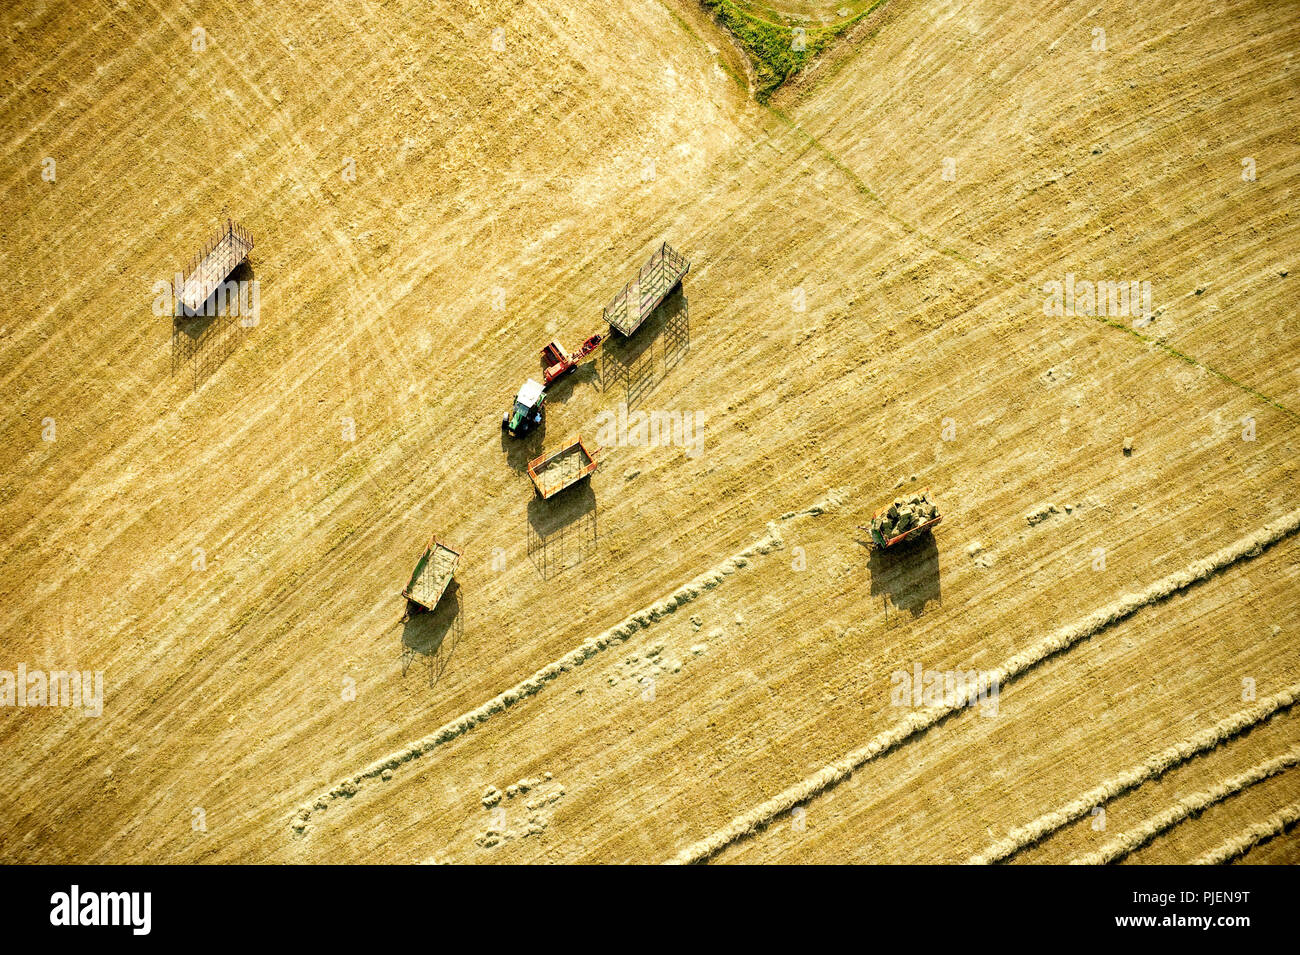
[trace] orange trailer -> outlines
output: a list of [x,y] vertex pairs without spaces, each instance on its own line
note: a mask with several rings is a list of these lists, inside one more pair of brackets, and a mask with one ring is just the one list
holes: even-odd
[[598,465],[598,448],[588,449],[581,437],[577,437],[564,447],[548,455],[540,456],[528,463],[528,473],[535,486],[537,493],[544,499],[548,499],[593,473]]

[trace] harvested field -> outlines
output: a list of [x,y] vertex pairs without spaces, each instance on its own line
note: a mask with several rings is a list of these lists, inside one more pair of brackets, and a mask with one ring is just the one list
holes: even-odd
[[1239,834],[1194,859],[1192,864],[1205,865],[1220,865],[1236,861],[1251,851],[1255,846],[1269,843],[1294,827],[1300,819],[1300,802],[1292,802],[1260,822],[1252,824]]
[[[674,0],[345,4],[201,2],[145,8],[54,1],[0,12],[9,55],[0,73],[3,289],[12,305],[0,323],[0,618],[5,670],[102,671],[102,709],[0,705],[0,858],[7,862],[965,862],[1298,863],[1300,631],[1300,221],[1292,211],[1300,179],[1300,22],[1284,4],[1107,6],[1027,0],[748,3]],[[623,348],[658,364],[634,386],[593,360],[548,389],[546,431],[517,440],[500,433],[500,415],[550,339],[573,345],[601,327],[605,306],[666,241],[690,260],[675,313],[689,316],[689,348],[669,347],[672,323],[652,315]],[[209,318],[180,338],[152,291],[206,240],[224,205],[257,241],[237,276],[261,289],[253,323]],[[441,612],[404,620],[399,592],[431,527],[463,553]],[[601,467],[564,499],[536,500],[527,465],[577,433],[599,436]],[[881,552],[860,529],[884,503],[928,489],[944,516],[932,533]],[[813,55],[763,64],[743,56],[800,21],[815,27]],[[729,31],[721,7],[763,21],[748,41]],[[406,669],[418,652],[438,653],[436,682]],[[1095,306],[1124,289],[1125,314]]]

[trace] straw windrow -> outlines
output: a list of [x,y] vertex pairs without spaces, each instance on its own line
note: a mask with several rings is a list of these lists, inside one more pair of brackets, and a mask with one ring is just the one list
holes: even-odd
[[346,777],[328,791],[301,807],[291,826],[297,835],[303,835],[314,812],[324,809],[336,799],[353,797],[364,784],[461,736],[512,706],[538,693],[548,684],[611,646],[620,644],[721,584],[725,579],[748,565],[752,558],[783,546],[784,541],[776,523],[770,523],[766,534],[752,545],[731,556],[655,603],[634,613],[617,625],[585,641],[569,653],[539,669],[526,679],[488,701],[448,722],[427,736],[378,760],[356,774]]
[[1255,846],[1275,837],[1300,820],[1300,801],[1285,807],[1261,823],[1253,825],[1243,832],[1193,861],[1193,865],[1217,865],[1229,862],[1243,855]]
[[1147,820],[1139,826],[1124,833],[1097,851],[1073,860],[1071,864],[1099,865],[1113,863],[1141,848],[1158,836],[1195,814],[1245,789],[1300,764],[1300,749],[1295,749],[1258,764],[1246,771],[1221,782],[1210,789],[1189,795]]
[[[1129,594],[1009,658],[1001,667],[983,676],[979,690],[995,685],[1002,688],[1039,663],[1149,606],[1180,592],[1245,558],[1257,556],[1263,549],[1300,530],[1300,509],[1294,510],[1217,552],[1159,580],[1140,593]],[[728,846],[751,835],[782,814],[848,778],[856,769],[929,729],[966,705],[964,698],[950,704],[918,710],[858,748],[732,820],[728,825],[681,850],[669,863],[688,864],[707,861]]]

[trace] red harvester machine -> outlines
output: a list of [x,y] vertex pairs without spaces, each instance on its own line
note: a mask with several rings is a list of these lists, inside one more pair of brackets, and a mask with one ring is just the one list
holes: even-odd
[[592,353],[603,341],[602,334],[594,334],[584,341],[578,350],[570,355],[555,339],[542,349],[541,355],[545,367],[544,380],[547,387],[559,378],[575,369],[579,363]]

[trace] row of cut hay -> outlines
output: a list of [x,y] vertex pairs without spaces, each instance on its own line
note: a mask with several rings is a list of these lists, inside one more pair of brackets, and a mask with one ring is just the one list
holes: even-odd
[[1253,825],[1243,832],[1192,861],[1196,865],[1216,865],[1225,864],[1243,855],[1255,846],[1275,837],[1300,820],[1300,801],[1290,804],[1260,823]]
[[1059,809],[1045,814],[1032,822],[1016,829],[987,849],[969,860],[969,864],[989,864],[1003,861],[1085,815],[1119,795],[1163,774],[1195,756],[1213,749],[1282,710],[1291,707],[1300,696],[1300,682],[1245,709],[1223,719],[1214,725],[1149,757],[1140,764],[1125,771],[1095,787]]
[[581,665],[608,647],[621,644],[720,584],[729,576],[748,565],[752,558],[783,546],[784,540],[776,524],[769,522],[767,533],[755,543],[731,556],[655,603],[634,613],[617,625],[587,640],[566,655],[545,665],[526,679],[488,701],[448,722],[429,735],[378,760],[359,772],[345,778],[327,792],[301,807],[294,817],[292,828],[297,835],[303,835],[314,812],[325,809],[334,800],[354,797],[362,785],[461,736],[512,706],[534,695],[563,674]]
[[787,512],[781,515],[780,520],[785,521],[801,517],[810,516],[815,517],[836,509],[843,505],[849,496],[849,488],[841,486],[831,488],[820,498],[807,508],[799,511]]
[[[1209,556],[1158,580],[1142,592],[1125,596],[1008,659],[1004,664],[984,677],[979,688],[981,694],[994,685],[1002,689],[1026,671],[1054,655],[1128,617],[1144,607],[1159,602],[1207,578],[1242,559],[1257,556],[1263,549],[1300,530],[1300,509],[1295,510]],[[947,705],[926,708],[912,714],[858,748],[732,820],[728,825],[679,851],[669,864],[689,864],[707,861],[729,845],[758,831],[778,816],[848,778],[856,769],[925,731],[968,704],[964,698]]]
[[1121,835],[1097,851],[1073,860],[1071,864],[1097,865],[1113,863],[1127,856],[1191,816],[1245,789],[1300,764],[1300,748],[1261,763],[1242,773],[1225,780],[1210,789],[1189,795],[1147,820],[1139,826]]

